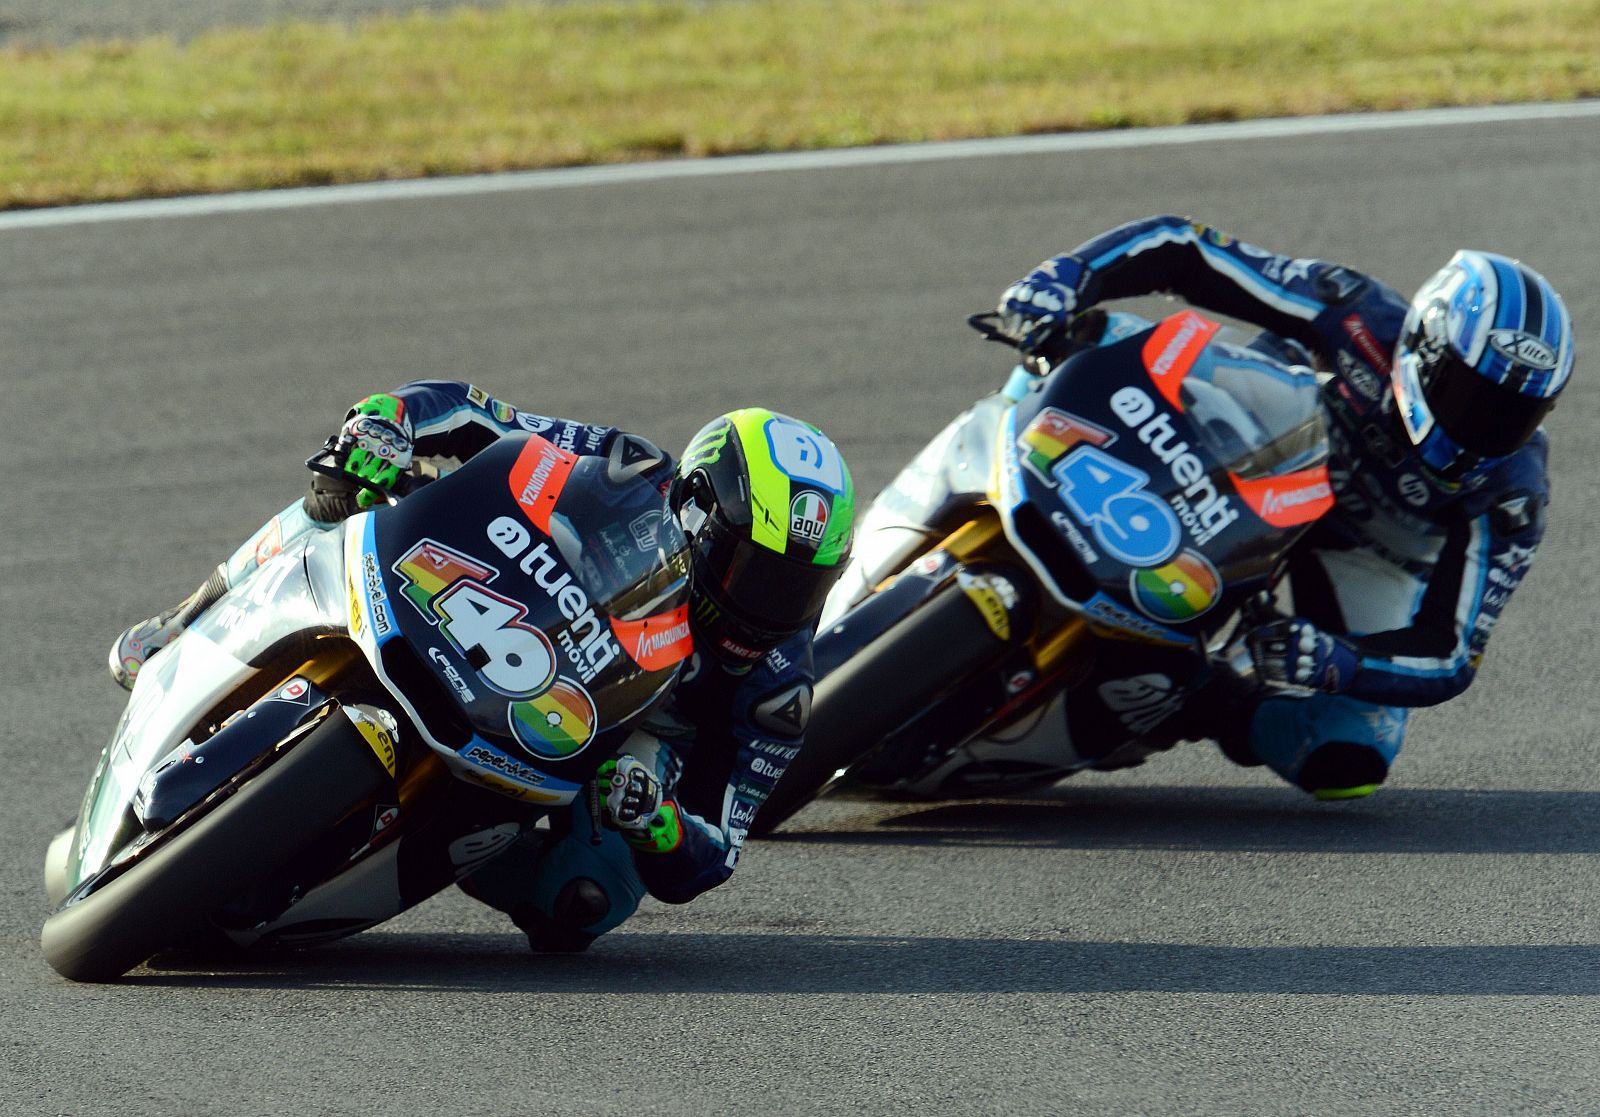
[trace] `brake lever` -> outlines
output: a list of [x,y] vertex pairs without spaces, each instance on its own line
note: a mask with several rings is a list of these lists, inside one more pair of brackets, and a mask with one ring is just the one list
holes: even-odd
[[1240,608],[1238,627],[1225,646],[1210,657],[1213,666],[1252,692],[1268,685],[1259,678],[1247,639],[1249,632],[1284,615],[1277,610],[1271,590],[1263,590],[1244,601]]
[[337,436],[330,436],[319,451],[315,453],[305,461],[306,467],[313,472],[354,485],[370,492],[391,506],[399,504],[399,496],[410,491],[409,474],[402,473],[395,488],[405,490],[398,492],[383,488],[363,478],[347,472],[338,463]]
[[1266,589],[1245,600],[1241,607],[1241,618],[1244,627],[1255,628],[1276,620],[1284,619],[1284,615],[1280,613],[1276,607],[1272,593]]
[[1036,347],[1022,348],[1022,340],[1003,328],[1004,317],[996,310],[967,316],[967,324],[982,335],[984,340],[997,342],[1019,350],[1021,366],[1035,376],[1045,376],[1073,355],[1096,346],[1104,333],[1107,317],[1104,309],[1093,307],[1070,320],[1041,340]]
[[988,311],[969,315],[966,320],[967,325],[982,335],[983,340],[997,342],[1017,349],[1020,340],[1007,333],[1002,327],[1003,317],[996,311]]

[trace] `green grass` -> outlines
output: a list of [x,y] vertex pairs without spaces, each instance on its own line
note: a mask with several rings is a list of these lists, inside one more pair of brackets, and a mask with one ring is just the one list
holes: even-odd
[[379,18],[348,28],[301,24],[211,33],[181,45],[165,39],[0,51],[0,207],[664,158],[1363,110],[1600,96],[1600,0],[1349,0],[1337,5],[1291,0],[1027,0],[737,0],[727,2],[598,2]]

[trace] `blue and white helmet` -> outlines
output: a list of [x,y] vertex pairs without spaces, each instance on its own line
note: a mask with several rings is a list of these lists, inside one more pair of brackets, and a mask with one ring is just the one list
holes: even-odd
[[1396,348],[1392,384],[1401,420],[1424,465],[1440,482],[1457,486],[1516,451],[1533,435],[1569,378],[1575,362],[1571,318],[1559,295],[1544,277],[1517,261],[1499,255],[1463,250],[1421,287],[1412,302]]

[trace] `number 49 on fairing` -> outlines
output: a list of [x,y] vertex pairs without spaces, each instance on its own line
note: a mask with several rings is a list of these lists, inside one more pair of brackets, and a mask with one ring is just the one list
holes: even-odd
[[542,632],[521,622],[527,611],[525,607],[465,578],[437,597],[433,606],[442,619],[440,629],[495,691],[515,698],[536,695],[548,687],[555,676],[554,648]]

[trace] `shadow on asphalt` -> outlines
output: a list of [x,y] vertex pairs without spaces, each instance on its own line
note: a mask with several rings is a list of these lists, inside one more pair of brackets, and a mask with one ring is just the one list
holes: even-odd
[[[1057,788],[1023,798],[960,803],[876,805],[871,809],[897,812],[870,825],[828,830],[821,805],[802,812],[766,841],[919,846],[1015,843],[1020,846],[1080,849],[1165,849],[1266,852],[1526,854],[1600,852],[1600,792],[1384,789],[1366,800],[1324,804],[1290,788]],[[826,810],[836,818],[848,804],[841,803]]]
[[[371,932],[322,947],[240,959],[168,954],[123,980],[133,987],[492,991],[509,994],[970,993],[1175,993],[1404,996],[1600,996],[1600,945],[1344,946],[1232,946],[1036,939],[855,936],[807,933],[705,934],[623,931],[606,936],[583,956],[529,955],[520,934]],[[1279,789],[1062,788],[1022,799],[900,807],[865,830],[808,830],[828,814],[845,819],[855,804],[837,803],[803,812],[775,842],[915,845],[1005,845],[1092,850],[1138,848],[1265,852],[1532,854],[1600,852],[1600,793],[1389,789],[1361,803],[1322,804]]]
[[612,934],[582,956],[529,955],[519,936],[371,933],[328,946],[202,972],[169,955],[124,979],[124,987],[484,991],[502,994],[662,994],[1181,993],[1390,996],[1600,996],[1600,945],[1249,947],[980,938],[885,937],[805,934]]

